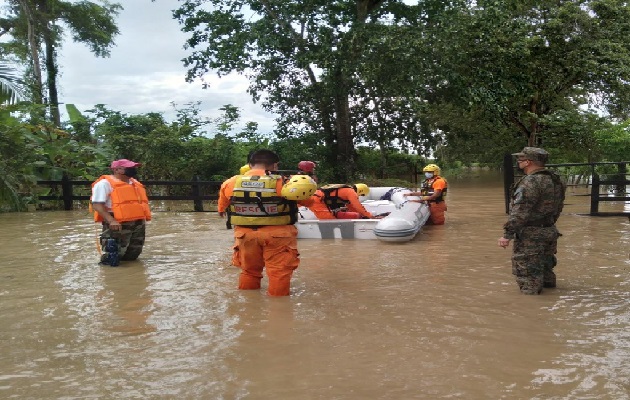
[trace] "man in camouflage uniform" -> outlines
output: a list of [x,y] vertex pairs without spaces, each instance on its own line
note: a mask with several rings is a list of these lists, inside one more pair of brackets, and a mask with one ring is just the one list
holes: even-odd
[[519,153],[513,153],[517,158],[517,165],[525,174],[513,187],[509,216],[504,226],[504,235],[498,241],[499,246],[505,248],[509,246],[510,240],[514,239],[512,262],[512,272],[515,276],[521,292],[525,294],[540,294],[544,287],[552,288],[556,286],[556,277],[553,269],[557,262],[555,254],[557,249],[557,240],[560,235],[555,225],[563,207],[566,186],[555,172],[546,169],[545,164],[548,159],[548,154],[544,149],[533,147],[526,147]]

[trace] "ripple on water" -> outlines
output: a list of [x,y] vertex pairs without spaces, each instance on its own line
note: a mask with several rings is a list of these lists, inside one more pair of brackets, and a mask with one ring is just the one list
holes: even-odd
[[0,253],[0,312],[2,316],[0,393],[6,398],[298,398],[309,392],[316,398],[372,398],[623,399],[628,385],[628,311],[627,297],[630,235],[628,222],[566,215],[561,218],[563,236],[559,244],[558,289],[544,291],[542,296],[520,296],[510,273],[510,252],[497,248],[496,241],[505,218],[500,188],[468,187],[463,183],[454,185],[445,227],[427,227],[411,242],[402,244],[362,241],[299,241],[302,264],[293,277],[292,297],[279,299],[265,296],[266,278],[260,291],[236,291],[238,270],[230,265],[231,232],[224,229],[224,222],[211,213],[158,213],[149,226],[146,247],[139,260],[113,268],[96,266],[98,226],[91,223],[84,212],[0,215],[0,239],[5,245]]

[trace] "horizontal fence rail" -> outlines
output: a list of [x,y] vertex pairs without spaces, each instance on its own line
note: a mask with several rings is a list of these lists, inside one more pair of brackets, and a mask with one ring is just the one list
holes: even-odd
[[[193,201],[194,205],[194,211],[203,212],[203,201],[208,201],[217,200],[221,181],[203,181],[195,179],[190,181],[156,181],[154,180],[142,181],[142,184],[147,188],[149,193],[153,187],[160,186],[189,186],[191,189],[189,195],[171,195],[149,194],[149,200],[166,200]],[[63,201],[64,205],[64,210],[72,210],[74,200],[90,200],[91,195],[74,195],[74,187],[90,187],[93,182],[82,180],[72,180],[66,177],[61,180],[46,180],[38,181],[37,184],[41,186],[61,186],[61,194],[39,196],[38,200],[44,200]],[[203,194],[205,188],[210,188],[212,194]]]

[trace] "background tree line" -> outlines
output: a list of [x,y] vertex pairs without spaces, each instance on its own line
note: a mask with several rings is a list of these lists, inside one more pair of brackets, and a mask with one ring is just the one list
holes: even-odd
[[189,81],[211,73],[243,73],[250,77],[249,94],[278,117],[275,132],[260,133],[255,122],[247,123],[243,129],[235,129],[240,119],[238,106],[225,105],[222,118],[212,121],[203,118],[195,104],[183,105],[174,121],[166,121],[161,113],[128,115],[97,105],[91,110],[68,109],[69,121],[60,121],[56,58],[65,32],[86,45],[98,56],[107,56],[118,32],[114,19],[123,6],[102,1],[8,0],[0,15],[0,94],[3,103],[0,115],[0,198],[16,207],[35,195],[32,181],[62,176],[91,179],[101,173],[112,158],[125,157],[145,162],[144,179],[189,179],[196,174],[204,179],[222,179],[236,172],[252,148],[269,147],[279,152],[287,169],[303,159],[319,161],[318,173],[327,181],[347,182],[358,177],[404,176],[428,156],[445,165],[468,164],[499,165],[503,155],[528,144],[547,147],[555,161],[621,161],[630,155],[630,4],[616,0],[485,0],[481,1],[325,0],[182,0],[173,14],[187,34],[189,55],[184,61]]

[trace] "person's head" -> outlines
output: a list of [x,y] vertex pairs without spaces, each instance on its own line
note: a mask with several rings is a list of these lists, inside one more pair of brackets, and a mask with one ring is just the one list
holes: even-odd
[[425,177],[429,179],[434,177],[435,176],[439,176],[440,172],[440,167],[435,164],[429,164],[423,168],[423,172],[425,173]]
[[532,147],[524,147],[522,151],[517,153],[514,153],[511,155],[516,156],[516,160],[518,168],[524,171],[528,171],[534,169],[539,168],[544,166],[548,160],[549,153],[542,148]]
[[312,161],[300,161],[298,164],[298,168],[299,170],[308,174],[312,174],[313,173],[315,168],[316,168],[316,164]]
[[361,196],[367,196],[369,193],[369,188],[366,184],[360,183],[358,183],[354,185],[354,188],[358,195]]
[[131,178],[137,177],[137,168],[143,164],[126,159],[119,159],[113,161],[110,166],[110,168],[114,175],[121,176],[125,176]]
[[270,150],[266,149],[255,150],[250,156],[249,159],[249,164],[252,168],[270,170],[278,170],[279,159],[278,155],[274,152]]

